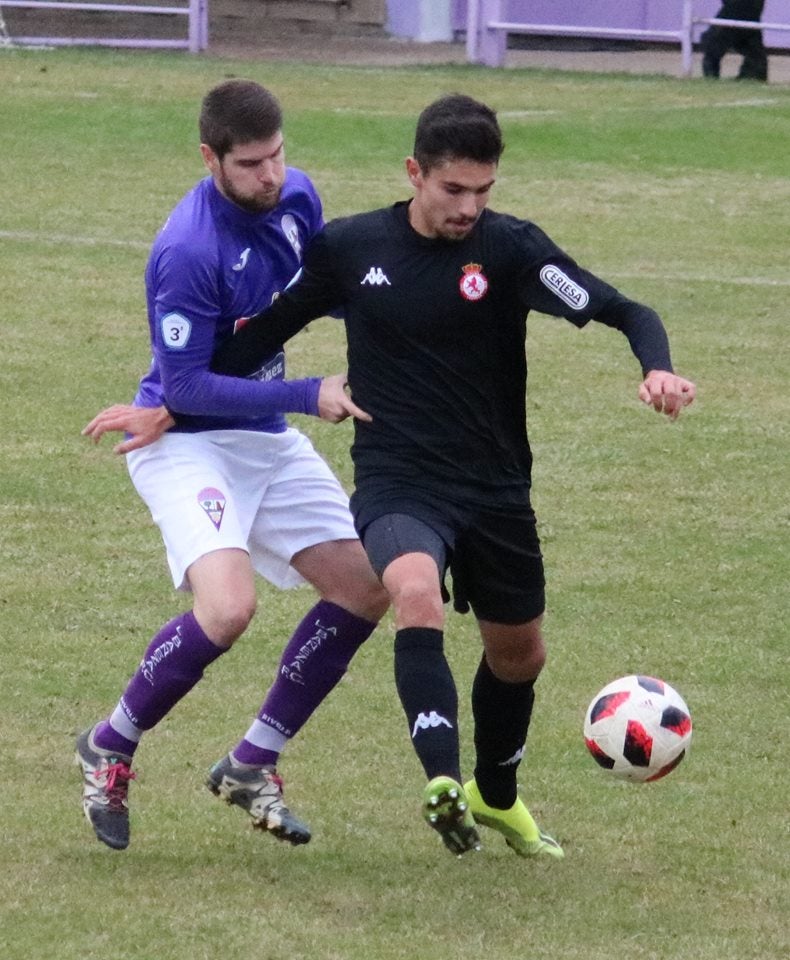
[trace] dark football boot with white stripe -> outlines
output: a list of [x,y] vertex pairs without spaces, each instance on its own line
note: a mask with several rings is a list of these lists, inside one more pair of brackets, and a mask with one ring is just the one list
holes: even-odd
[[312,838],[309,828],[290,811],[283,801],[283,782],[273,766],[253,767],[236,764],[229,754],[217,762],[210,771],[205,785],[213,794],[224,799],[226,803],[239,806],[248,812],[256,829],[266,830],[274,836],[295,845],[306,844]]

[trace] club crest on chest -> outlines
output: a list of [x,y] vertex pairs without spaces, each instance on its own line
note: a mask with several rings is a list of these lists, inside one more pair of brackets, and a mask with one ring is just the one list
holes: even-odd
[[460,280],[459,286],[461,294],[466,300],[475,301],[482,299],[486,295],[488,288],[488,280],[482,272],[482,265],[475,263],[469,263],[462,268],[463,274]]

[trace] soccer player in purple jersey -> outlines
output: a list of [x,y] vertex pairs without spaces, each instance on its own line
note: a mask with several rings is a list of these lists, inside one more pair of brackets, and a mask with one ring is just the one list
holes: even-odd
[[[696,385],[673,372],[666,330],[655,311],[630,299],[578,264],[533,223],[487,208],[504,146],[495,111],[465,95],[450,95],[426,107],[418,121],[413,155],[405,163],[414,196],[389,207],[330,222],[311,242],[300,277],[275,303],[220,346],[211,369],[242,376],[311,320],[342,307],[347,335],[349,380],[356,403],[373,417],[355,416],[353,515],[367,552],[392,601],[396,629],[394,659],[395,678],[413,746],[428,780],[423,791],[423,817],[457,856],[479,847],[478,824],[497,831],[518,856],[562,859],[562,845],[540,829],[517,792],[517,772],[524,755],[538,678],[546,656],[542,627],[545,605],[544,567],[531,495],[531,457],[525,406],[527,380],[526,333],[530,310],[564,318],[580,329],[593,320],[623,333],[641,368],[640,399],[673,420],[695,399]],[[475,753],[473,776],[463,783],[459,748],[457,688],[444,652],[446,575],[450,571],[456,610],[475,614],[483,648],[471,690]],[[137,443],[149,442],[169,420],[150,410],[134,427]]]
[[284,351],[276,346],[245,380],[214,374],[208,369],[213,352],[244,320],[269,305],[300,269],[304,248],[323,224],[320,200],[307,175],[285,164],[281,107],[270,92],[252,81],[230,80],[208,91],[200,111],[200,150],[209,173],[176,206],[153,244],[145,276],[153,360],[131,408],[116,406],[98,415],[83,431],[96,441],[105,432],[144,422],[143,411],[158,410],[151,422],[170,423],[167,409],[179,414],[179,424],[150,445],[133,436],[115,449],[125,453],[133,483],[161,530],[175,587],[192,592],[193,607],[164,625],[154,636],[114,710],[78,737],[76,758],[83,775],[83,808],[99,840],[117,850],[129,844],[128,788],[134,754],[143,733],[156,725],[248,627],[256,608],[255,570],[282,589],[308,581],[320,596],[287,643],[275,679],[258,714],[237,746],[211,768],[206,784],[213,793],[249,812],[254,825],[296,845],[310,841],[309,828],[285,806],[276,765],[282,749],[339,681],[356,651],[372,632],[389,602],[359,543],[341,485],[304,435],[286,425],[285,413],[311,414],[333,422],[364,414],[345,392],[345,376],[286,380]]

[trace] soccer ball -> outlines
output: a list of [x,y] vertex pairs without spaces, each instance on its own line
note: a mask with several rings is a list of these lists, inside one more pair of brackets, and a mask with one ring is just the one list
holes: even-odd
[[680,763],[691,741],[692,723],[688,707],[676,690],[666,682],[649,676],[629,675],[613,681],[600,690],[589,705],[584,722],[584,736],[587,747],[598,764],[614,776],[633,781],[653,781],[665,776]]

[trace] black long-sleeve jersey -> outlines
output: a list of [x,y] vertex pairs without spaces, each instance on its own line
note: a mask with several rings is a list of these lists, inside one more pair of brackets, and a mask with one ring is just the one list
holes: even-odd
[[415,485],[459,501],[494,508],[523,505],[529,501],[531,457],[526,428],[526,319],[530,310],[565,318],[580,328],[592,318],[624,331],[644,370],[671,370],[668,342],[661,321],[653,310],[629,299],[580,266],[533,223],[485,209],[470,234],[461,241],[426,238],[414,231],[408,220],[408,201],[391,207],[330,222],[309,246],[300,278],[265,311],[252,319],[217,353],[212,367],[216,372],[247,375],[259,360],[312,320],[341,308],[346,324],[349,381],[354,401],[372,416],[372,423],[356,421],[352,452],[357,490],[369,479]]

